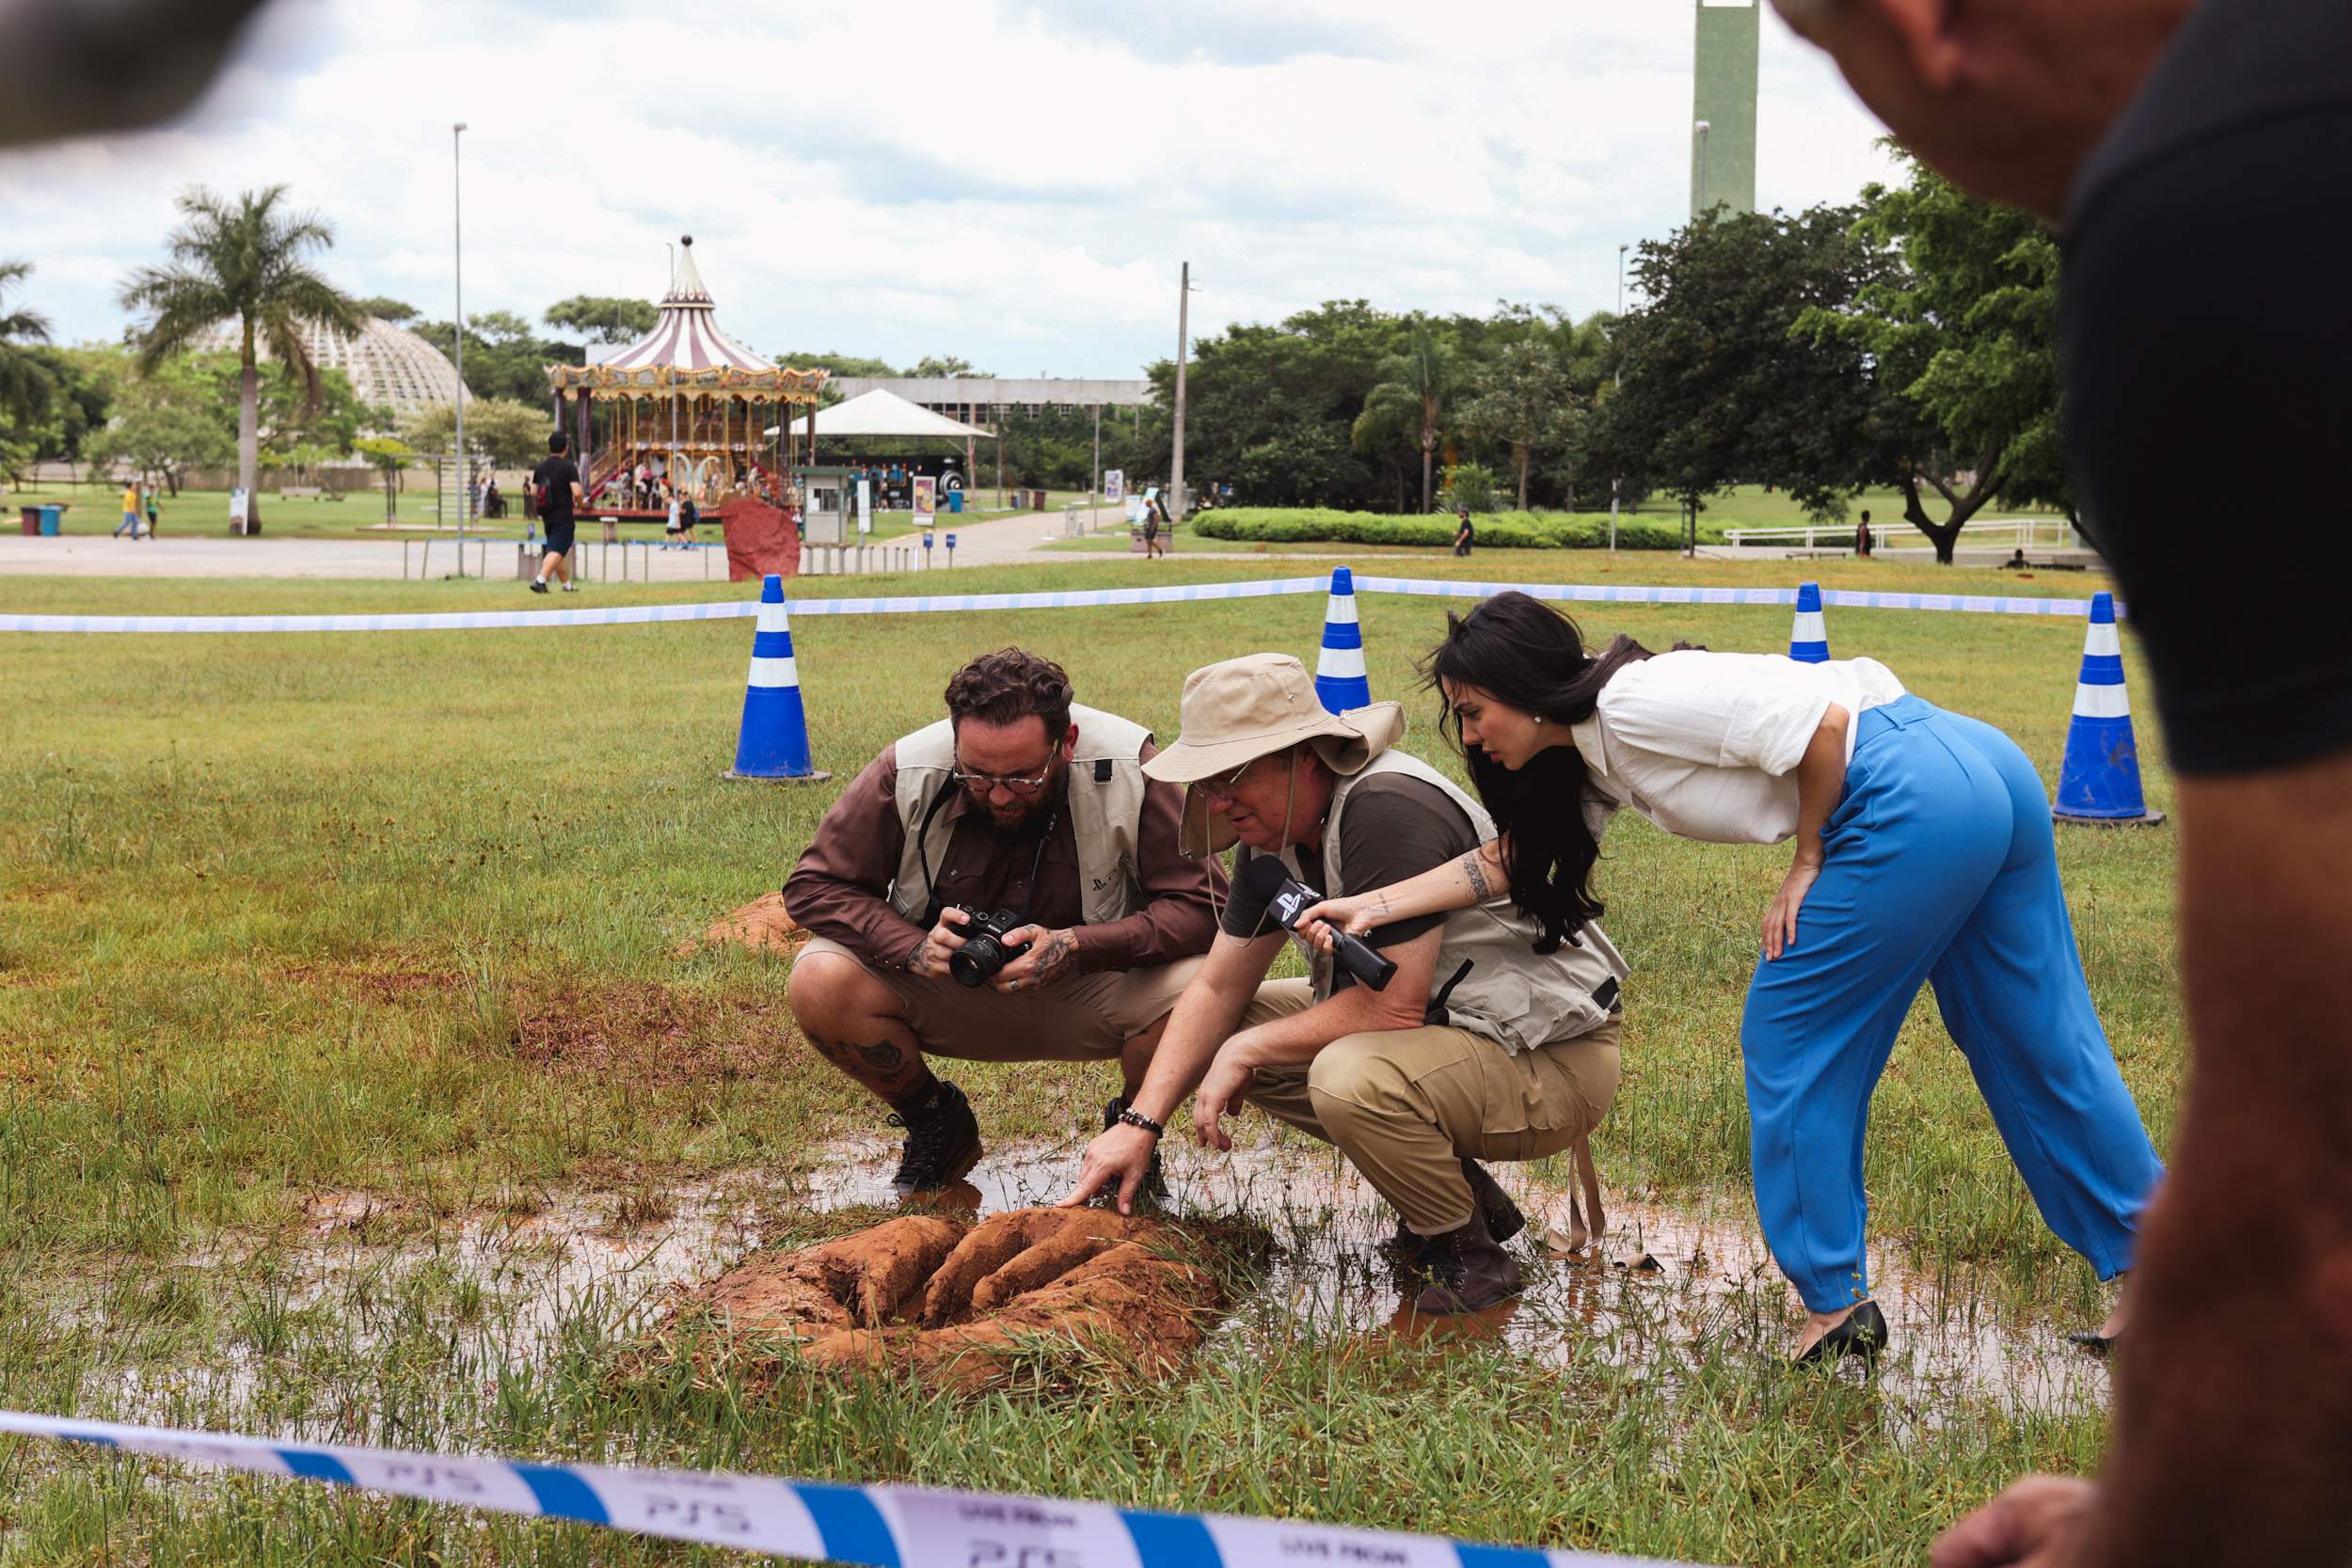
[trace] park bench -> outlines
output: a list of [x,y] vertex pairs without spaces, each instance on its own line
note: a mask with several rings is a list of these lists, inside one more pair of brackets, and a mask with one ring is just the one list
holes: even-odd
[[277,493],[280,499],[325,499],[340,502],[344,499],[344,492],[313,485],[309,485],[281,486]]

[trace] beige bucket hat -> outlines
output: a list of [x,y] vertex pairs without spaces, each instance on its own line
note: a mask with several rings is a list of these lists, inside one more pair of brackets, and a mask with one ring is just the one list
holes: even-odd
[[[1291,655],[1257,654],[1205,666],[1187,676],[1182,698],[1180,738],[1142,766],[1151,779],[1191,786],[1301,742],[1311,743],[1334,773],[1351,776],[1396,742],[1406,730],[1402,705],[1387,701],[1335,715],[1325,709],[1302,663]],[[1199,789],[1186,788],[1179,851],[1193,858],[1220,851],[1236,842],[1236,833],[1221,814],[1212,814]]]

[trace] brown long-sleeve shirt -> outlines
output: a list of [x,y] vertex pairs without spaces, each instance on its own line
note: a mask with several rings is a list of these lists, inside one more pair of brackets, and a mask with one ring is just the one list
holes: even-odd
[[[1009,910],[1049,928],[1073,928],[1077,940],[1076,969],[1088,972],[1152,967],[1203,954],[1216,932],[1212,895],[1224,895],[1224,873],[1215,859],[1188,860],[1177,850],[1183,790],[1175,785],[1148,781],[1136,844],[1136,874],[1148,903],[1136,913],[1108,924],[1085,925],[1075,832],[1068,811],[1060,813],[1039,864],[1034,895],[1027,882],[1040,847],[1035,837],[1003,839],[961,788],[941,810],[955,826],[946,851],[932,865],[934,899],[983,910]],[[803,927],[840,942],[874,965],[899,966],[925,931],[894,911],[884,897],[900,863],[906,833],[896,804],[896,750],[894,744],[863,770],[826,815],[784,888],[787,910]],[[1140,755],[1147,760],[1156,749],[1147,741]]]

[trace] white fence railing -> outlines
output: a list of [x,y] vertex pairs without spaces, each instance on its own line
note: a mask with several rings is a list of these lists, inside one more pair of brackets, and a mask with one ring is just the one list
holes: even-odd
[[[1957,545],[1961,548],[2065,549],[2079,547],[2074,528],[2062,518],[1975,518],[1963,527]],[[1851,549],[1859,528],[1856,524],[1824,524],[1766,528],[1726,528],[1722,534],[1724,545],[1838,549]],[[1931,548],[1925,537],[1906,522],[1884,524],[1874,521],[1870,526],[1874,550],[1909,547]]]

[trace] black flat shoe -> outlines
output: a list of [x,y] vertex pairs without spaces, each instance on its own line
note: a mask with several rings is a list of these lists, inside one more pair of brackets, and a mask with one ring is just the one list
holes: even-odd
[[2109,1336],[2094,1331],[2079,1331],[2067,1334],[2065,1338],[2069,1343],[2095,1356],[2105,1357],[2112,1354],[2121,1342],[2121,1335]]
[[1792,1366],[1833,1365],[1849,1355],[1857,1356],[1872,1370],[1889,1341],[1889,1331],[1883,1313],[1874,1301],[1865,1301],[1806,1350],[1793,1358]]

